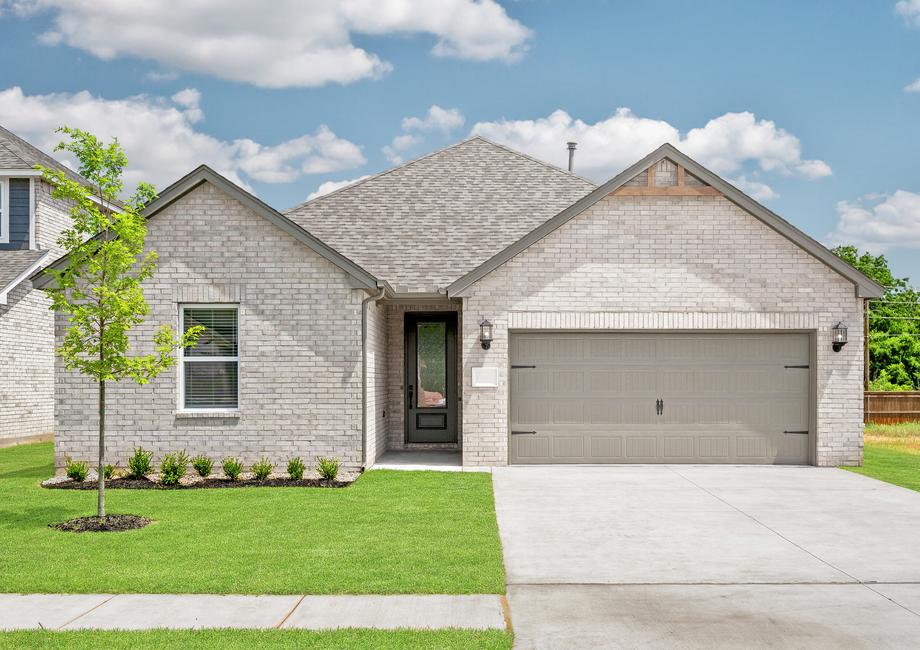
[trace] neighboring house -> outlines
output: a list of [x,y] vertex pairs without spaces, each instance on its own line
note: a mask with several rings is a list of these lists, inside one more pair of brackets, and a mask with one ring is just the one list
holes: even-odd
[[[159,272],[145,287],[151,314],[137,336],[148,342],[159,323],[185,327],[198,322],[209,328],[198,348],[185,352],[176,367],[145,387],[126,383],[110,388],[108,429],[111,459],[124,459],[136,444],[161,454],[173,450],[283,462],[290,457],[338,456],[348,470],[371,466],[385,450],[460,448],[464,465],[639,462],[857,464],[862,460],[863,299],[881,295],[882,288],[800,231],[667,144],[601,186],[476,136],[456,145],[279,213],[204,166],[167,188],[148,208],[148,245],[159,253]],[[57,366],[56,456],[93,457],[96,443],[96,392],[91,382]],[[832,350],[833,326],[841,321],[849,328],[849,344]]]
[[81,177],[6,129],[0,126],[0,445],[29,440],[50,439],[53,428],[54,393],[54,333],[53,314],[49,311],[50,301],[42,291],[34,290],[29,277],[61,253],[56,240],[71,221],[67,207],[51,197],[51,187],[34,167],[38,164],[63,170],[73,179],[83,181]]

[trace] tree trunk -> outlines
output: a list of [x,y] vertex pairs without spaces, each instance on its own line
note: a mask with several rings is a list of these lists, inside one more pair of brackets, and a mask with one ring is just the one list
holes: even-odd
[[105,479],[104,475],[105,451],[105,381],[101,379],[98,383],[99,393],[98,397],[99,407],[99,421],[98,428],[99,434],[98,449],[98,517],[106,517],[105,506]]

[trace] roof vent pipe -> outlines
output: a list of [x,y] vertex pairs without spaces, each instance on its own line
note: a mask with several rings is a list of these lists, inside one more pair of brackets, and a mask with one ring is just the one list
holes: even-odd
[[577,143],[571,141],[567,143],[568,153],[568,171],[573,173],[574,163],[574,156],[577,145]]

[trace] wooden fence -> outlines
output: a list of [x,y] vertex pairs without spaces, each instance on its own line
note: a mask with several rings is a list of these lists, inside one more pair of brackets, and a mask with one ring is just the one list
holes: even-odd
[[864,395],[864,412],[865,422],[884,424],[903,422],[920,421],[920,391],[887,392],[866,391]]

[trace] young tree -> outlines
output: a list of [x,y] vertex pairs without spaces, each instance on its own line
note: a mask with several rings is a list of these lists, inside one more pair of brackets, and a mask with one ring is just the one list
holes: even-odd
[[52,197],[70,203],[71,227],[63,232],[58,242],[69,257],[65,268],[46,271],[55,278],[48,291],[52,301],[52,309],[67,316],[69,321],[62,344],[56,351],[67,367],[94,379],[98,387],[98,517],[105,517],[105,445],[106,383],[129,379],[144,385],[176,362],[173,353],[178,347],[194,346],[203,327],[192,327],[178,338],[171,328],[163,325],[154,336],[154,354],[130,355],[128,332],[142,323],[149,312],[141,283],[153,275],[157,258],[155,251],[144,252],[146,225],[141,209],[156,196],[153,186],[143,182],[125,203],[118,200],[123,188],[123,173],[128,161],[117,139],[106,146],[90,133],[76,128],[63,127],[57,130],[69,138],[54,149],[72,152],[79,164],[79,172],[91,185],[73,180],[60,171],[39,166],[44,179],[53,185]]

